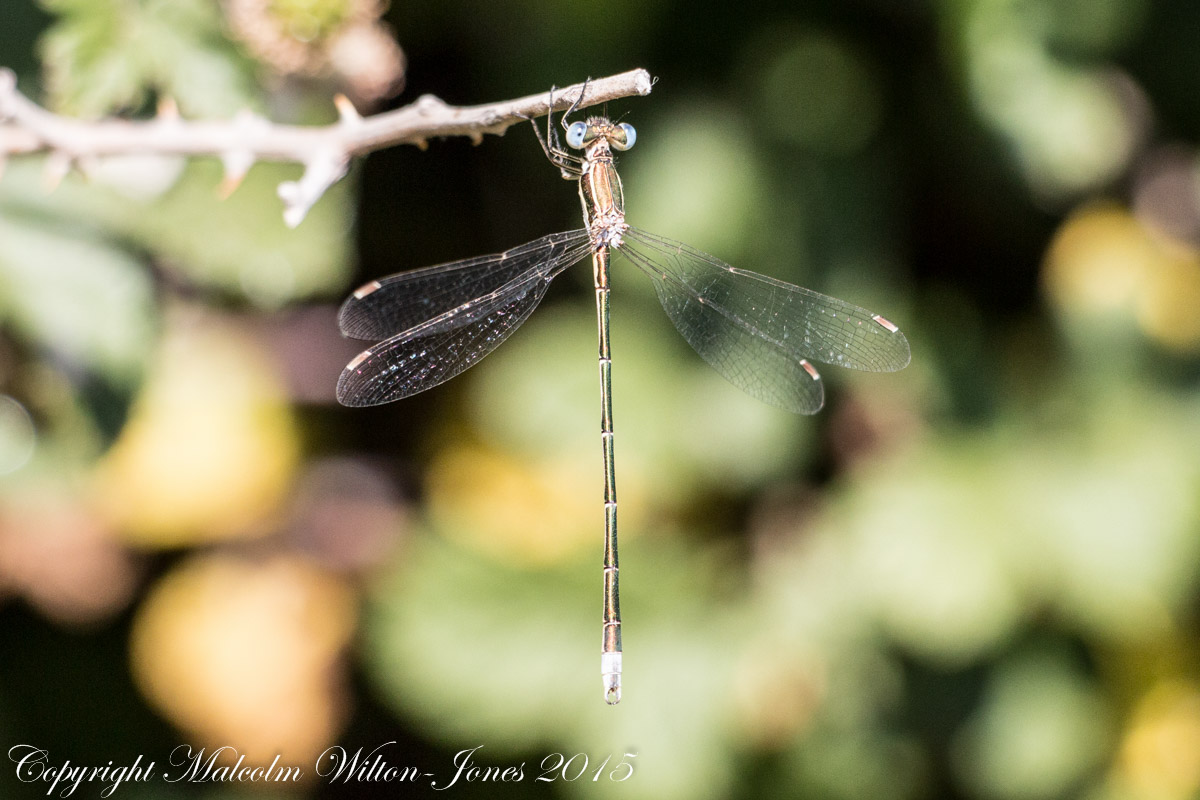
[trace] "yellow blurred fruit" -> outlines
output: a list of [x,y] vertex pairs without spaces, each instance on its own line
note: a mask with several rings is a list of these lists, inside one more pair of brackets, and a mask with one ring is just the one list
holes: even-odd
[[1131,724],[1120,749],[1116,778],[1127,790],[1127,796],[1149,800],[1182,800],[1195,797],[1200,788],[1200,688],[1181,682],[1167,682],[1157,686],[1143,698],[1133,713]]
[[1146,289],[1138,309],[1138,321],[1145,333],[1166,347],[1181,351],[1195,350],[1200,343],[1200,314],[1196,313],[1200,305],[1200,259],[1191,253],[1161,261]]
[[183,320],[176,315],[169,320],[170,327],[128,423],[97,472],[96,499],[109,520],[132,543],[163,548],[256,534],[277,510],[294,474],[299,450],[297,428],[274,367],[249,336],[226,323],[195,319]]
[[1184,352],[1200,348],[1200,316],[1194,312],[1200,301],[1200,254],[1190,245],[1148,228],[1124,208],[1113,205],[1089,207],[1069,217],[1050,246],[1042,275],[1049,299],[1071,319],[1129,317],[1143,333],[1165,347]]
[[1068,312],[1104,314],[1131,308],[1159,257],[1156,245],[1138,222],[1127,210],[1113,205],[1086,208],[1068,218],[1055,237],[1047,254],[1043,277],[1050,299]]
[[429,505],[431,518],[439,532],[465,546],[516,566],[554,564],[592,544],[599,546],[603,524],[599,462],[594,470],[584,470],[581,463],[539,463],[523,461],[481,448],[459,448],[446,452],[432,465],[429,481]]
[[280,556],[257,560],[226,555],[194,557],[164,577],[147,597],[133,625],[131,647],[132,671],[142,692],[169,719],[188,734],[192,748],[234,747],[252,765],[269,764],[277,754],[282,765],[298,765],[307,775],[319,754],[332,742],[347,716],[345,678],[336,667],[355,627],[357,613],[354,592],[339,579],[296,557]]

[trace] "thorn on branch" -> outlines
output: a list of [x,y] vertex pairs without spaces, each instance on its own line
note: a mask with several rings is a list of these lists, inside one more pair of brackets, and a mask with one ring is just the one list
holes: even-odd
[[222,153],[220,157],[224,170],[224,174],[218,189],[218,196],[222,199],[227,199],[240,185],[245,176],[256,160],[251,150],[236,150]]
[[180,121],[181,116],[177,102],[172,97],[164,96],[158,102],[156,117],[161,123],[168,124],[174,123]]
[[354,106],[351,100],[343,94],[340,93],[334,96],[334,103],[339,115],[341,122],[346,125],[357,124],[361,123],[362,119],[361,115]]
[[284,220],[288,227],[294,228],[298,226],[318,199],[324,194],[327,189],[342,178],[348,170],[348,159],[344,154],[327,152],[306,163],[304,173],[299,181],[287,181],[280,184],[277,191],[278,195],[285,205]]
[[72,159],[68,154],[59,150],[51,152],[45,162],[43,170],[43,190],[48,194],[55,190],[70,171],[72,166]]
[[435,95],[429,94],[424,94],[419,97],[415,103],[417,111],[423,116],[431,116],[442,112],[448,108],[447,104]]

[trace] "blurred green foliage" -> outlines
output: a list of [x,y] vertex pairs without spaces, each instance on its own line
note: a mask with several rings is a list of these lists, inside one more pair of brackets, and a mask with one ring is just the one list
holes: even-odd
[[[308,766],[325,747],[397,743],[390,760],[447,775],[455,752],[482,744],[480,764],[527,764],[524,784],[459,787],[468,796],[527,796],[545,754],[638,755],[628,783],[556,782],[557,796],[1169,800],[1200,794],[1200,644],[1194,611],[1200,591],[1200,329],[1193,309],[1200,298],[1200,6],[1190,0],[979,0],[753,3],[524,0],[505,4],[394,4],[386,16],[409,60],[404,104],[429,91],[453,103],[485,103],[642,65],[660,79],[652,94],[608,109],[639,129],[638,146],[620,158],[630,221],[739,265],[834,294],[882,313],[909,334],[914,363],[897,375],[827,374],[829,404],[817,418],[797,418],[742,396],[697,358],[671,328],[648,283],[616,264],[612,338],[627,680],[622,705],[604,706],[596,673],[602,527],[594,316],[586,266],[567,274],[519,334],[467,376],[381,410],[337,409],[331,395],[339,368],[356,351],[337,339],[332,306],[360,279],[505,249],[579,222],[574,186],[561,182],[525,129],[475,146],[457,140],[375,153],[324,196],[297,230],[285,227],[275,188],[299,168],[258,163],[229,199],[219,200],[220,162],[144,156],[83,165],[50,191],[56,163],[45,155],[10,160],[0,185],[0,743],[32,742],[83,765],[166,758],[177,742],[288,754]],[[11,2],[0,30],[0,62],[18,69],[21,89],[62,114],[148,116],[168,98],[189,118],[227,118],[247,107],[302,125],[330,120],[337,59],[279,70],[378,8],[357,0]],[[239,787],[123,787],[121,797],[263,796]],[[309,785],[277,797],[392,797],[394,785]],[[0,768],[3,797],[42,796]]]
[[237,57],[223,33],[224,23],[218,5],[202,0],[161,0],[130,3],[119,0],[45,0],[44,7],[58,18],[39,41],[50,98],[57,109],[72,115],[94,118],[116,110],[139,110],[155,95],[173,97],[185,113],[201,116],[227,116],[245,107],[255,96],[251,63]]

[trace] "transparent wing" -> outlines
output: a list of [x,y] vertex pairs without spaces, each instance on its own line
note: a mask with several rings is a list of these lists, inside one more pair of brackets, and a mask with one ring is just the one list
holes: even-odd
[[624,243],[617,249],[652,279],[662,305],[681,334],[704,359],[732,383],[760,400],[799,413],[815,413],[824,402],[820,377],[810,360],[870,371],[892,371],[905,367],[911,358],[908,343],[903,334],[883,318],[835,298],[751,272],[736,269],[713,257],[680,243],[633,228],[624,233]]
[[[337,318],[343,335],[356,339],[380,340],[410,329],[473,300],[494,292],[520,276],[533,265],[556,262],[574,252],[573,263],[587,251],[588,233],[583,229],[553,234],[498,254],[482,256],[396,274],[366,284],[354,292],[342,305]],[[452,324],[461,321],[463,317],[452,317],[446,321]]]
[[[552,279],[591,250],[586,238],[573,246],[565,246],[560,238],[569,234],[553,234],[523,247],[490,257],[491,261],[472,260],[443,266],[444,274],[455,276],[453,268],[469,262],[468,271],[481,271],[490,264],[515,277],[484,295],[477,296],[397,334],[357,355],[343,371],[337,385],[337,399],[347,406],[367,406],[390,402],[422,392],[458,375],[490,353],[524,321],[542,299]],[[476,286],[495,283],[481,279]],[[524,265],[513,269],[513,259]]]

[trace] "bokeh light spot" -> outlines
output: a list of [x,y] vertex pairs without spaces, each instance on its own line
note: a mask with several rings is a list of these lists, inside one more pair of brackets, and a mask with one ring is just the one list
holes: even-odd
[[269,763],[277,753],[286,764],[311,764],[337,733],[346,714],[343,679],[335,668],[356,624],[356,604],[352,590],[341,581],[299,559],[283,555],[257,562],[223,554],[190,559],[166,575],[147,597],[135,621],[130,648],[134,675],[144,694],[176,724],[196,738],[197,744],[218,747],[233,744],[253,764]]
[[1200,789],[1200,688],[1180,681],[1168,681],[1154,687],[1138,704],[1133,713],[1132,722],[1120,749],[1117,774],[1120,780],[1132,790],[1130,797],[1160,800],[1183,800],[1194,797]]
[[108,516],[131,541],[150,546],[170,546],[253,534],[277,510],[290,483],[299,455],[297,432],[279,377],[250,336],[213,319],[204,320],[181,314],[173,321],[173,330],[163,344],[130,420],[100,468],[97,480],[97,500]]
[[861,149],[877,130],[881,118],[883,101],[870,65],[844,41],[832,35],[806,31],[778,48],[763,71],[759,91],[759,106],[772,135],[779,139],[819,153],[849,154]]

